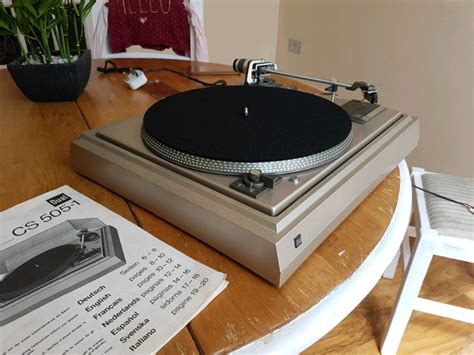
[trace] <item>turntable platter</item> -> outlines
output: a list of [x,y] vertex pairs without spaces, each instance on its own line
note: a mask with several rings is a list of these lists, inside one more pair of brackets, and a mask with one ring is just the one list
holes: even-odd
[[246,173],[251,169],[259,169],[265,173],[284,173],[309,169],[327,163],[343,153],[348,147],[351,141],[352,123],[347,113],[337,105],[323,98],[299,91],[270,87],[248,86],[222,86],[193,90],[170,96],[154,104],[145,114],[142,133],[145,144],[156,154],[174,163],[199,170],[224,174],[237,174]]
[[0,284],[0,301],[17,297],[45,283],[54,278],[65,270],[81,256],[81,247],[69,244],[60,246],[49,250],[29,260],[11,272]]

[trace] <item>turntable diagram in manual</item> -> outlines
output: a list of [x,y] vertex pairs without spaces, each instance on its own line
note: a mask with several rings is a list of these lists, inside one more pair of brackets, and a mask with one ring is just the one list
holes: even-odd
[[226,276],[184,255],[123,218],[67,186],[54,190],[0,213],[0,353],[29,353],[36,352],[59,353],[152,353],[161,348],[220,293],[227,285]]

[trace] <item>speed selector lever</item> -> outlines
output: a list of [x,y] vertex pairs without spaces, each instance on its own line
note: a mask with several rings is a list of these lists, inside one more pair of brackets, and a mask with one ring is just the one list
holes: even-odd
[[231,183],[230,187],[238,191],[255,198],[259,197],[259,196],[270,189],[274,189],[275,185],[279,183],[282,179],[280,176],[263,174],[259,169],[253,169],[248,172],[250,173],[244,175],[240,178],[232,183]]

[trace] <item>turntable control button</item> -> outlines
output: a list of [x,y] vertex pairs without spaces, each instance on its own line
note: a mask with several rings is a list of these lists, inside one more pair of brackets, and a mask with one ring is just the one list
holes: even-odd
[[257,179],[256,177],[249,174],[250,175],[246,175],[243,177],[243,181],[244,185],[251,189],[254,188],[259,189],[263,189],[264,187],[264,183],[260,180],[259,176]]
[[282,181],[281,176],[261,174],[263,173],[257,169],[253,169],[249,171],[249,172],[230,184],[231,188],[254,198],[257,198],[264,193],[270,190],[275,188],[275,185]]
[[261,176],[262,174],[260,170],[256,169],[253,169],[249,172],[248,176],[251,181],[256,182],[260,181]]

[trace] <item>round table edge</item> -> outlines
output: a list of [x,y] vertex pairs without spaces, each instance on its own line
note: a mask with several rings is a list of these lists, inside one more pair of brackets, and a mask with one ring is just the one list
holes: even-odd
[[[353,311],[375,286],[382,276],[385,270],[391,263],[398,251],[409,223],[412,203],[411,180],[408,167],[405,160],[399,162],[400,186],[397,204],[390,222],[379,242],[358,269],[347,279],[316,304],[295,319],[276,330],[236,350],[230,354],[257,353],[299,353],[304,350],[323,337],[346,317],[349,313]],[[342,303],[346,307],[340,307]]]

